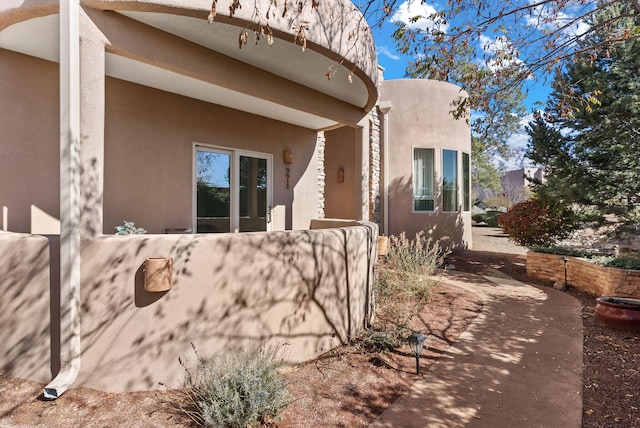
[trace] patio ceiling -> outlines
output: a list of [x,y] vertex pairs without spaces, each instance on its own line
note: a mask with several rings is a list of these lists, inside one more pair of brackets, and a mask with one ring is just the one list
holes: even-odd
[[[349,70],[332,59],[316,51],[308,49],[303,52],[300,46],[283,39],[277,39],[270,48],[263,37],[256,45],[252,32],[249,41],[242,49],[238,49],[238,37],[240,29],[236,26],[218,22],[210,24],[204,19],[154,12],[125,11],[121,13],[129,18],[161,30],[319,92],[359,108],[365,108],[370,98],[369,88],[355,73],[349,83]],[[312,129],[325,129],[338,125],[336,120],[285,106],[269,100],[249,95],[112,53],[106,53],[106,75],[173,93]],[[0,47],[54,62],[59,62],[59,16],[55,14],[22,21],[0,31]],[[328,80],[325,73],[330,66],[333,71],[332,79]]]

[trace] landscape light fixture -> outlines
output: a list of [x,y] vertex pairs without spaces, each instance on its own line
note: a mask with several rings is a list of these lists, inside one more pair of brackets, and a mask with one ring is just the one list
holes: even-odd
[[422,351],[423,347],[426,337],[419,333],[413,332],[406,340],[408,341],[411,351],[415,354],[416,360],[416,374],[419,374],[419,356]]
[[558,259],[561,260],[564,262],[564,284],[566,288],[568,286],[567,275],[567,264],[569,260],[567,257],[563,256]]

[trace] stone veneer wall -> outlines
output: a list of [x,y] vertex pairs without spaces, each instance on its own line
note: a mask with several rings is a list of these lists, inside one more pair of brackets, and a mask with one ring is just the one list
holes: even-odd
[[370,128],[369,173],[370,180],[369,191],[369,217],[371,221],[381,226],[381,209],[380,205],[381,199],[380,185],[381,181],[381,152],[380,143],[381,139],[380,132],[380,119],[377,105],[370,114]]
[[318,179],[318,201],[317,214],[318,218],[325,218],[325,180],[326,176],[325,169],[325,152],[326,140],[324,132],[320,131],[317,135],[317,157]]
[[[640,298],[640,271],[606,267],[592,263],[584,259],[573,257],[567,257],[567,284],[596,297],[607,296],[612,296]],[[564,262],[559,255],[540,253],[529,251],[527,255],[526,271],[529,277],[543,281],[554,282],[558,281],[565,282]]]
[[[382,139],[381,130],[381,116],[379,108],[380,98],[369,114],[369,219],[380,227],[382,218],[381,211],[381,171],[382,167],[381,162],[381,143]],[[383,71],[383,67],[378,67],[378,89],[384,80]]]
[[[369,217],[370,221],[381,227],[381,171],[382,167],[381,162],[381,117],[378,105],[377,103],[369,114],[369,156],[368,160],[369,174],[369,193],[368,197]],[[325,181],[326,177],[325,166],[325,152],[326,140],[324,132],[320,131],[317,136],[318,180],[318,218],[325,218]],[[380,66],[378,69],[378,81],[380,85],[383,80],[383,70]]]

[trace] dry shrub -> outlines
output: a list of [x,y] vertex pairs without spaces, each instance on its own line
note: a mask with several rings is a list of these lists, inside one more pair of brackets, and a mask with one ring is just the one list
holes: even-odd
[[183,410],[197,425],[207,427],[217,427],[244,428],[258,425],[277,416],[289,402],[285,383],[278,370],[280,362],[276,348],[253,350],[233,351],[219,357],[200,356],[194,348],[197,358],[196,367],[191,367],[187,362],[181,359],[181,363],[185,369],[184,389],[188,404]]
[[398,344],[411,331],[410,324],[412,320],[430,299],[432,291],[438,282],[432,277],[438,268],[442,264],[445,252],[438,243],[425,236],[424,232],[419,232],[412,241],[403,233],[398,236],[389,236],[389,250],[386,260],[380,267],[374,289],[378,310],[376,328],[365,333],[369,341],[379,338],[387,342],[393,337]]

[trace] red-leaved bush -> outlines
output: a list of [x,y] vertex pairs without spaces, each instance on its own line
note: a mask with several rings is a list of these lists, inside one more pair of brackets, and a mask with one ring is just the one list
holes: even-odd
[[573,224],[569,210],[565,209],[551,209],[538,200],[532,199],[514,205],[505,213],[498,217],[498,224],[511,240],[522,246],[528,247],[553,245],[558,240],[564,238],[570,233],[573,228]]

